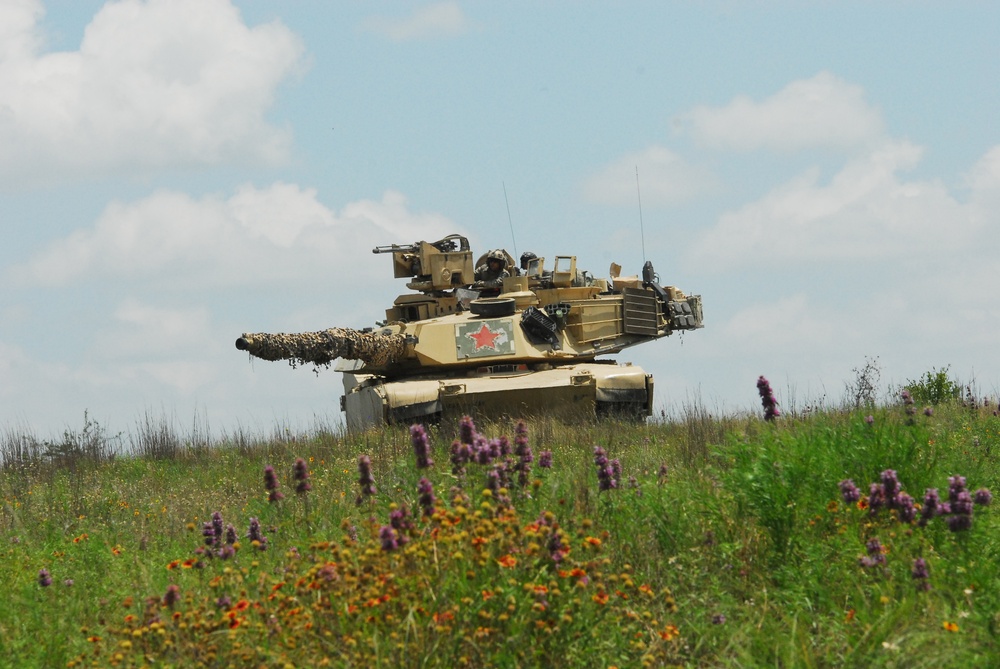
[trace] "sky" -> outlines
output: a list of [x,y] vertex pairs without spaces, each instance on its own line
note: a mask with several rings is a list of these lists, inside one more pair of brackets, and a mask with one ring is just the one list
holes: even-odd
[[341,374],[249,359],[233,345],[242,332],[290,332],[373,325],[406,286],[372,247],[465,234],[477,253],[497,247],[544,256],[577,255],[579,267],[604,277],[613,261],[633,275],[650,259],[663,283],[703,297],[705,329],[636,346],[617,355],[655,375],[657,413],[699,404],[714,412],[760,411],[755,380],[765,374],[785,408],[840,404],[860,368],[875,360],[884,392],[938,368],[985,396],[1000,396],[1000,4],[989,2],[821,2],[704,0],[700,2],[279,2],[260,0],[0,0],[0,430],[47,436],[82,427],[85,413],[111,432],[129,431],[149,417],[221,432],[340,424]]

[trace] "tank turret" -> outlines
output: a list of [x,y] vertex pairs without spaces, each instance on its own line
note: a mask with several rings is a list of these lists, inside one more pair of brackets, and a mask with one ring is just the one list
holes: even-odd
[[[613,263],[608,278],[599,278],[577,268],[575,256],[556,255],[551,270],[545,268],[545,258],[531,253],[523,255],[521,268],[505,250],[491,250],[475,262],[466,237],[454,234],[437,241],[376,247],[374,253],[392,253],[394,277],[407,279],[410,292],[398,296],[385,312],[386,320],[370,331],[339,328],[300,334],[242,334],[235,346],[261,359],[325,366],[340,357],[345,389],[341,402],[350,430],[386,423],[435,419],[444,414],[468,413],[483,416],[542,414],[567,415],[614,413],[640,418],[652,413],[653,378],[635,365],[619,363],[605,357],[635,345],[703,326],[701,298],[661,284],[652,264],[647,261],[640,275],[624,277]],[[488,263],[488,280],[481,280]]]

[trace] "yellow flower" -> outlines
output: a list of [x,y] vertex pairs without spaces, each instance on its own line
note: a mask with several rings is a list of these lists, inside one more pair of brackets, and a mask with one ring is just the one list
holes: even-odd
[[946,631],[953,632],[957,632],[959,629],[959,627],[956,623],[948,621],[943,621],[943,627]]

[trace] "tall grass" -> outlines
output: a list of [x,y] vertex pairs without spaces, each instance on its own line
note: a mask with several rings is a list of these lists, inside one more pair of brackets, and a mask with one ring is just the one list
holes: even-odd
[[[716,416],[694,401],[677,414],[643,425],[609,422],[569,425],[541,419],[528,424],[527,441],[535,457],[521,486],[512,453],[506,487],[489,489],[497,464],[452,463],[457,426],[448,424],[430,430],[432,467],[417,470],[411,436],[405,426],[350,435],[324,425],[300,435],[280,425],[268,436],[237,430],[213,440],[197,418],[189,429],[146,416],[129,435],[109,434],[91,420],[54,443],[38,440],[26,430],[8,430],[0,440],[0,543],[5,567],[0,574],[0,640],[9,666],[542,666],[841,667],[996,666],[1000,612],[998,519],[990,506],[975,506],[971,528],[952,532],[945,516],[905,522],[898,509],[867,510],[842,499],[839,483],[851,478],[866,496],[890,469],[918,504],[929,487],[948,497],[949,477],[965,476],[969,490],[997,489],[1000,422],[991,405],[942,401],[929,416],[897,406],[809,410],[766,423],[751,415]],[[599,490],[594,446],[621,463],[614,489]],[[239,535],[231,556],[219,557],[226,542],[205,534],[215,512]],[[438,499],[435,515],[423,516],[418,488],[426,477]],[[516,437],[513,421],[476,426],[484,438]],[[368,455],[377,493],[361,495],[358,460]],[[293,464],[298,457],[308,466],[310,490],[297,493]],[[263,468],[273,466],[282,500],[269,503]],[[247,535],[253,517],[267,540],[255,545]],[[929,578],[912,577],[916,559],[926,561]],[[541,451],[552,452],[552,468],[539,467]]]

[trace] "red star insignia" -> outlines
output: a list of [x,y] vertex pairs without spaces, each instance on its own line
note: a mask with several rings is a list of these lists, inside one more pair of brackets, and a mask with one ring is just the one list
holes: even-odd
[[489,329],[485,323],[484,323],[478,332],[466,334],[467,336],[475,341],[475,351],[486,347],[496,349],[495,340],[500,336],[501,332],[494,332]]

